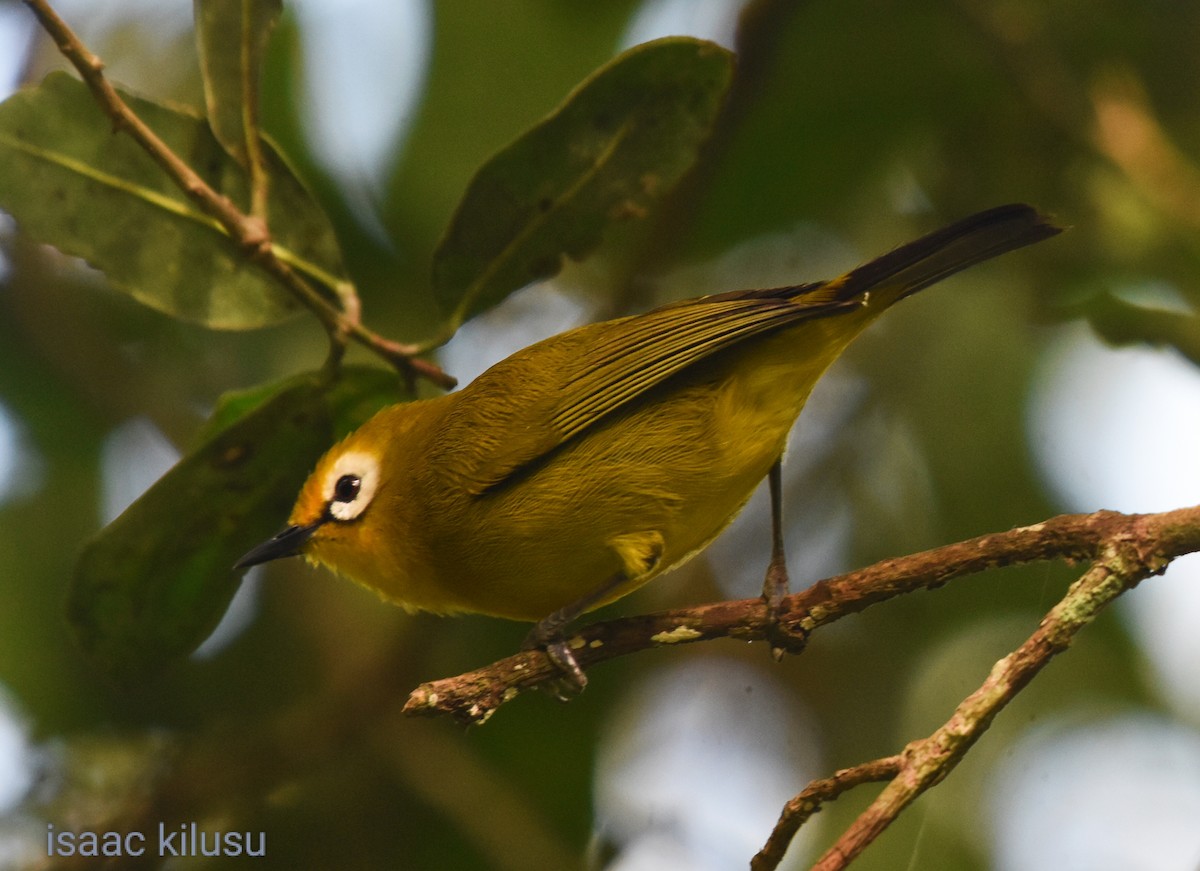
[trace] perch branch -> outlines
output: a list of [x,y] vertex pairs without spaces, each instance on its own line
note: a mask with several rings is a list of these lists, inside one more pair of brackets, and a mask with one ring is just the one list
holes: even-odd
[[206,214],[213,218],[246,256],[275,278],[320,320],[335,345],[354,340],[367,347],[407,375],[422,377],[444,388],[453,387],[456,381],[433,363],[415,357],[416,347],[386,339],[364,326],[358,317],[357,304],[344,304],[353,290],[343,281],[331,289],[343,302],[345,310],[341,312],[279,256],[272,243],[268,226],[262,215],[246,215],[227,197],[213,189],[133,112],[103,73],[104,63],[87,48],[59,15],[43,0],[23,0],[54,40],[59,50],[76,69],[102,109],[111,119],[116,130],[126,132],[166,173],[181,191]]
[[[1200,549],[1200,506],[1156,514],[1128,515],[1107,511],[1084,515],[1062,515],[1037,524],[983,536],[916,554],[887,560],[863,569],[826,579],[784,599],[778,625],[793,638],[792,652],[798,652],[815,629],[894,597],[919,590],[937,588],[955,578],[993,568],[1056,558],[1074,561],[1097,559],[1116,542],[1129,542],[1141,555],[1147,574],[1161,570],[1174,557]],[[757,641],[766,639],[767,621],[761,598],[714,603],[603,622],[585,627],[568,640],[579,666],[585,670],[600,662],[649,648],[721,638]],[[468,673],[422,684],[412,692],[403,710],[411,714],[447,714],[464,723],[480,723],[521,692],[559,677],[557,667],[540,651],[524,651]]]

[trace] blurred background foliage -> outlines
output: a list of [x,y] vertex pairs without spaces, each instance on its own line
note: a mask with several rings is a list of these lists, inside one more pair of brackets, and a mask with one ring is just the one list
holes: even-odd
[[[1074,229],[1063,237],[974,270],[901,305],[854,347],[820,387],[795,434],[788,464],[789,545],[795,582],[1069,510],[1161,510],[1197,501],[1200,393],[1195,312],[1200,293],[1199,5],[955,0],[812,2],[658,2],[325,3],[290,4],[269,53],[264,126],[331,213],[370,326],[398,340],[420,340],[439,326],[430,291],[431,253],[473,171],[623,47],[666,33],[695,33],[737,50],[739,71],[725,114],[695,169],[648,220],[619,226],[596,255],[467,324],[439,358],[461,380],[530,341],[576,323],[699,293],[823,278],[952,219],[1001,202],[1028,200]],[[897,750],[936,727],[1060,596],[1074,571],[1058,564],[993,573],[879,607],[819,635],[802,657],[774,666],[763,649],[726,643],[646,654],[593,671],[588,692],[565,707],[538,695],[517,700],[481,729],[399,718],[399,705],[417,682],[462,671],[513,651],[526,627],[482,618],[410,617],[353,586],[294,563],[249,579],[216,638],[188,661],[139,686],[110,685],[73,645],[63,617],[64,590],[82,543],[167,468],[226,390],[279,379],[322,363],[326,341],[311,317],[247,333],[205,331],[140,307],[86,269],[30,242],[8,221],[0,238],[0,867],[90,867],[45,858],[45,828],[156,830],[158,822],[267,833],[267,868],[571,868],[591,859],[618,868],[744,868],[786,799],[813,777]],[[1136,591],[1031,686],[947,782],[922,799],[855,867],[1196,869],[1200,857],[1200,647],[1200,575],[1182,562]],[[155,98],[203,105],[186,3],[71,3],[57,6],[124,85]],[[766,563],[766,507],[758,496],[711,554],[602,612],[611,616],[754,592]],[[63,65],[18,3],[0,2],[7,88]],[[795,868],[814,857],[869,799],[864,788],[821,813],[790,853]]]

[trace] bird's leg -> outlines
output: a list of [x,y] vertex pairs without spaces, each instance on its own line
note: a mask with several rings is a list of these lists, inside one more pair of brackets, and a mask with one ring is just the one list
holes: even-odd
[[562,678],[554,683],[553,690],[560,700],[566,700],[582,691],[588,682],[565,638],[564,630],[581,615],[606,598],[629,580],[623,570],[611,576],[602,584],[586,595],[569,603],[537,622],[525,638],[521,646],[523,650],[542,649],[562,673]]
[[775,461],[768,474],[768,480],[771,504],[772,540],[770,560],[764,581],[763,592],[766,614],[766,637],[771,646],[771,654],[776,661],[781,661],[786,650],[795,645],[795,641],[780,627],[780,615],[783,599],[789,592],[789,580],[784,547],[782,520],[782,458]]
[[571,602],[544,618],[535,625],[523,643],[523,649],[543,649],[564,675],[556,684],[554,690],[561,700],[579,693],[586,686],[587,680],[564,637],[564,629],[579,616],[611,598],[622,588],[646,580],[658,567],[665,551],[665,542],[661,531],[651,529],[622,533],[612,537],[606,542],[622,567],[589,593]]

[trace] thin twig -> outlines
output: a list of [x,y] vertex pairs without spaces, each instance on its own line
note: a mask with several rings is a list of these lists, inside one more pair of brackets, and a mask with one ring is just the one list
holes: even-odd
[[[793,652],[800,650],[814,629],[899,595],[940,586],[957,577],[993,568],[1049,559],[1086,560],[1097,558],[1108,543],[1127,538],[1140,542],[1163,561],[1200,549],[1200,510],[1199,506],[1154,515],[1127,515],[1105,511],[1087,515],[1061,515],[1041,523],[987,535],[913,555],[887,560],[857,571],[824,580],[783,599],[778,626],[794,638]],[[579,666],[585,670],[600,662],[650,648],[722,638],[756,641],[765,640],[768,627],[761,597],[715,603],[604,622],[585,627],[568,640]],[[521,692],[561,676],[556,667],[540,650],[522,652],[472,672],[423,684],[413,691],[404,709],[410,714],[446,714],[466,723],[480,723]]]
[[751,861],[751,871],[773,871],[780,863],[799,828],[826,803],[839,797],[842,793],[862,784],[891,780],[902,771],[903,759],[902,755],[894,755],[837,771],[831,777],[814,780],[800,793],[785,804],[780,819],[763,849]]
[[[245,214],[227,197],[212,188],[159,138],[128,106],[103,74],[104,63],[84,45],[60,16],[43,0],[23,0],[55,42],[59,50],[75,67],[101,107],[111,118],[115,129],[127,133],[167,174],[183,193],[205,213],[215,219],[247,257],[275,278],[320,320],[335,344],[354,340],[370,349],[406,374],[422,377],[444,388],[454,387],[456,381],[433,363],[412,357],[417,347],[385,339],[364,326],[351,306],[342,313],[275,252],[267,224],[262,216]],[[347,289],[343,286],[330,289],[345,301]]]

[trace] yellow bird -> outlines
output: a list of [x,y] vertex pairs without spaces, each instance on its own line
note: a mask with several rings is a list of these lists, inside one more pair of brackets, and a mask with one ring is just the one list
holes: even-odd
[[1016,203],[981,212],[885,254],[834,280],[772,289],[735,291],[671,304],[653,311],[577,328],[527,347],[495,365],[458,393],[387,407],[326,453],[302,488],[286,529],[244,556],[237,568],[301,553],[412,611],[471,612],[538,622],[528,644],[546,647],[567,672],[583,682],[561,638],[564,626],[582,613],[619,598],[699,552],[732,520],[760,482],[771,474],[775,513],[774,547],[764,593],[774,605],[786,585],[778,510],[778,465],[790,430],[817,379],[866,326],[893,303],[969,266],[1061,232],[1031,207]]

